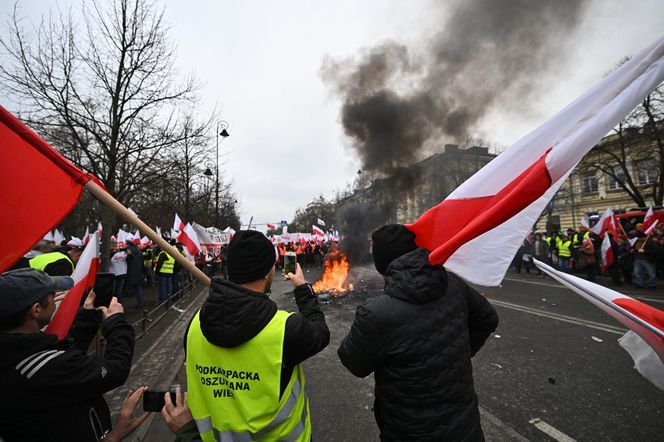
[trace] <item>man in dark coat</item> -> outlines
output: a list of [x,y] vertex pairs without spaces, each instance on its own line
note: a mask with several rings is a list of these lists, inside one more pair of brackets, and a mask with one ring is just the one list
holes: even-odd
[[[118,441],[128,434],[117,428],[111,430],[111,416],[103,394],[122,385],[129,375],[134,346],[134,330],[125,320],[122,306],[114,297],[109,307],[93,308],[94,295],[90,295],[78,314],[67,339],[60,341],[56,335],[40,332],[41,328],[48,324],[55,309],[55,292],[70,289],[74,280],[65,276],[53,277],[35,269],[22,269],[0,274],[0,351],[3,355],[0,361],[0,389],[3,399],[0,405],[0,441]],[[88,355],[87,350],[100,325],[106,344],[103,356]],[[148,416],[144,415],[136,421],[130,432]]]
[[132,240],[127,240],[126,243],[127,265],[127,274],[124,289],[125,295],[129,297],[136,297],[136,307],[139,308],[143,307],[143,272],[144,268],[143,259],[143,254],[137,245]]
[[498,325],[498,317],[495,310],[485,298],[461,279],[441,266],[431,266],[428,261],[429,251],[415,245],[414,234],[401,225],[387,225],[373,232],[373,256],[377,270],[385,276],[384,294],[370,299],[364,304],[358,307],[354,324],[338,350],[339,359],[349,371],[360,378],[375,373],[375,395],[374,412],[382,441],[484,441],[473,380],[471,359]]

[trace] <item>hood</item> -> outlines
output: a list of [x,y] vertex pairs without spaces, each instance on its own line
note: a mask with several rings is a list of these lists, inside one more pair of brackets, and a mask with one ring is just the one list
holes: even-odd
[[216,278],[212,280],[208,296],[201,309],[200,314],[201,330],[208,341],[217,346],[229,348],[235,347],[253,338],[268,324],[277,311],[277,306],[266,294],[253,291],[224,279]]
[[56,335],[44,333],[25,333],[13,334],[0,332],[0,352],[3,356],[0,360],[0,370],[9,366],[13,366],[28,356],[43,350],[53,348],[59,343]]
[[385,294],[412,304],[422,304],[431,302],[443,296],[447,289],[447,274],[443,266],[431,266],[428,261],[429,251],[423,248],[419,248],[396,259],[388,266],[385,276]]

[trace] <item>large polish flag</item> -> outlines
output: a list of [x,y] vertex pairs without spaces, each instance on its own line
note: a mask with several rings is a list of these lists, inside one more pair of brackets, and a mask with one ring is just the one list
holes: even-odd
[[0,217],[0,232],[12,232],[12,240],[0,242],[0,272],[5,271],[47,234],[76,206],[81,197],[84,184],[94,177],[80,170],[4,108],[0,105],[0,153],[4,166],[0,175],[0,198],[4,215]]
[[601,264],[602,270],[605,270],[611,266],[615,263],[615,259],[611,245],[609,234],[605,232],[601,245]]
[[631,330],[643,339],[657,355],[661,364],[661,369],[656,379],[649,379],[657,385],[664,385],[664,312],[651,306],[630,297],[608,288],[556,270],[540,261],[534,260],[536,266],[554,279],[569,288]]
[[190,223],[187,223],[182,232],[178,237],[178,241],[182,243],[187,249],[191,255],[197,255],[202,249],[200,242],[196,233],[193,227]]
[[325,232],[321,229],[315,225],[312,225],[312,234],[316,235],[317,236],[324,236]]
[[546,206],[584,155],[594,146],[623,118],[664,80],[664,36],[598,83],[536,129],[512,145],[455,190],[441,203],[426,212],[414,223],[406,226],[416,234],[416,244],[431,250],[429,259],[432,264],[445,263],[446,268],[475,283],[494,287],[500,283],[522,241]]
[[91,236],[71,276],[74,280],[74,286],[68,292],[65,297],[60,303],[49,324],[45,330],[47,333],[56,334],[61,341],[66,337],[75,317],[86,289],[93,287],[99,266],[99,236],[98,232],[94,232]]

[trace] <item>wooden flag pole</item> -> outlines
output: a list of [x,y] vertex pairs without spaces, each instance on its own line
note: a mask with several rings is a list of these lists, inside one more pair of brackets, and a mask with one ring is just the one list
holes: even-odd
[[132,212],[120,203],[111,195],[90,179],[85,185],[85,188],[97,199],[111,208],[126,221],[135,226],[150,239],[162,248],[166,252],[170,255],[183,267],[190,272],[200,281],[205,285],[209,287],[211,283],[211,279],[182,255],[176,248],[172,246],[140,219]]

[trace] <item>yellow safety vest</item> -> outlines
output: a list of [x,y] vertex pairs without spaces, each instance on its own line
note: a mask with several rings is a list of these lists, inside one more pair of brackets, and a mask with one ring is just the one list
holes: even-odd
[[586,239],[590,237],[590,233],[591,232],[587,231],[582,235],[580,233],[576,233],[574,236],[574,245],[573,243],[575,249],[581,248],[584,241]]
[[171,276],[174,272],[175,259],[170,255],[167,253],[163,251],[161,251],[158,257],[159,258],[163,253],[166,257],[159,271],[159,274],[171,274]]
[[266,327],[250,340],[236,347],[225,348],[209,343],[202,333],[200,326],[199,312],[195,316],[188,329],[186,354],[186,369],[188,392],[188,404],[203,441],[309,441],[311,437],[311,425],[308,401],[304,392],[304,374],[301,365],[295,366],[288,384],[281,398],[279,398],[285,325],[290,313],[279,310]]
[[569,240],[563,242],[560,238],[557,238],[556,245],[557,243],[558,252],[558,256],[560,257],[567,258],[571,257],[571,250],[570,252],[571,241]]
[[39,270],[44,271],[47,265],[60,260],[64,258],[71,264],[72,272],[73,273],[75,266],[69,256],[60,252],[51,252],[38,255],[28,261],[31,268]]

